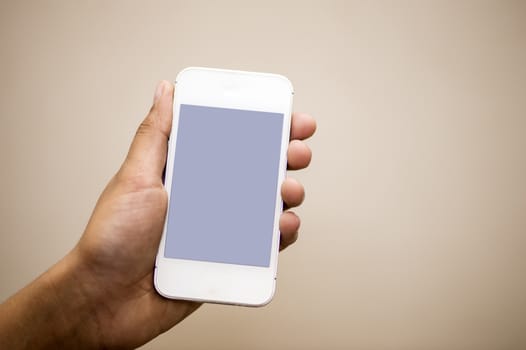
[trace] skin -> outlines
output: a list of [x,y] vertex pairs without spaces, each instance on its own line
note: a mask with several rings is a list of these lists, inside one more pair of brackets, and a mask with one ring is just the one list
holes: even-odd
[[[110,181],[100,197],[80,241],[66,256],[37,279],[0,305],[0,349],[54,349],[59,348],[90,349],[125,349],[138,347],[171,328],[198,308],[200,303],[165,299],[156,292],[153,285],[153,267],[163,228],[167,207],[167,194],[161,181],[167,153],[167,143],[172,121],[173,84],[162,80],[156,91],[152,108],[138,129],[127,156],[120,169]],[[303,141],[314,133],[316,126],[314,119],[306,114],[294,113],[292,117],[291,140],[288,149],[288,168],[293,171],[307,167],[311,158],[311,151]],[[303,185],[291,178],[287,178],[282,185],[281,190],[286,209],[280,217],[281,250],[297,240],[300,218],[288,209],[301,204],[304,198]]]

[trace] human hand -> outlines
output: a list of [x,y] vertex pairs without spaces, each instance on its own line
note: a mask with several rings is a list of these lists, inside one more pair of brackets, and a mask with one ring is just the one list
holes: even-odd
[[[200,303],[166,299],[156,292],[153,285],[153,273],[155,260],[163,228],[167,207],[167,194],[161,181],[166,159],[168,138],[171,128],[174,85],[164,81],[158,85],[152,108],[138,129],[127,156],[122,166],[106,187],[98,201],[84,233],[77,245],[65,258],[43,276],[60,301],[67,304],[60,307],[66,324],[75,331],[85,347],[112,348],[132,348],[141,345],[174,326],[199,307]],[[286,209],[280,217],[280,250],[295,242],[301,219],[288,209],[300,205],[304,197],[304,190],[301,184],[292,178],[287,178],[282,185],[282,196]],[[314,119],[307,115],[296,113],[292,116],[290,144],[288,150],[288,169],[293,170],[305,168],[311,160],[311,151],[301,140],[308,138],[314,133],[316,127]],[[83,330],[74,329],[80,318]],[[76,301],[70,298],[77,298],[78,306],[68,304]],[[68,344],[75,343],[76,339],[69,339]],[[73,288],[66,294],[63,288]]]

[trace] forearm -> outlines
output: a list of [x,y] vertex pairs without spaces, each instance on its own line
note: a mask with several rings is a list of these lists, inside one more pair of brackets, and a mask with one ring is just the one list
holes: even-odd
[[71,253],[26,287],[0,305],[0,349],[18,349],[97,348],[97,332],[96,321],[92,311],[93,305],[82,288],[85,282],[79,283],[80,264],[75,254]]

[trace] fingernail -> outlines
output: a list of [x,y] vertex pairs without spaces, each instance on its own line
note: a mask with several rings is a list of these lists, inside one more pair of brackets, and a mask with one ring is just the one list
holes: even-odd
[[162,95],[164,91],[165,86],[164,81],[160,81],[158,85],[155,92],[154,97],[154,104],[157,103],[157,102]]

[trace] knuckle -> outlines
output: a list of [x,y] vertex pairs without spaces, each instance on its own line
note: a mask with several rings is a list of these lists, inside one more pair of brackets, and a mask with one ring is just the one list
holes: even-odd
[[136,131],[136,136],[144,135],[147,134],[151,133],[154,127],[154,124],[151,117],[151,114],[149,114],[148,117],[143,120]]
[[151,176],[149,176],[139,169],[137,169],[130,167],[125,164],[117,173],[115,176],[116,183],[119,187],[123,188],[125,192],[139,192],[147,189],[156,187],[160,186],[159,181],[154,180]]

